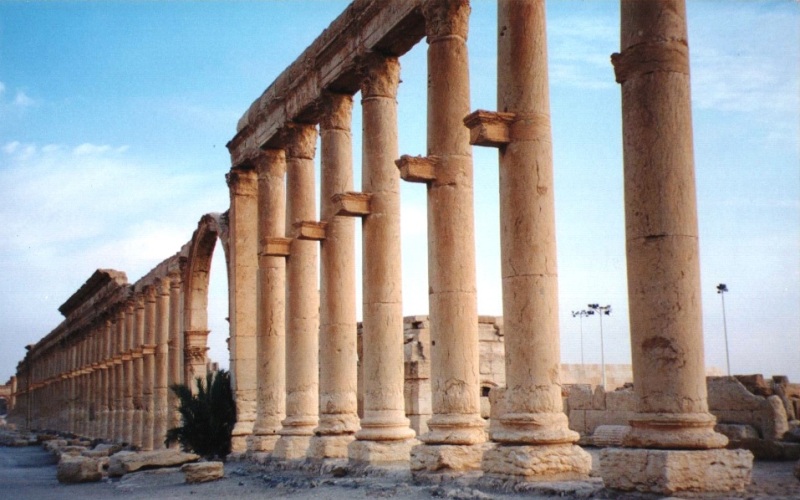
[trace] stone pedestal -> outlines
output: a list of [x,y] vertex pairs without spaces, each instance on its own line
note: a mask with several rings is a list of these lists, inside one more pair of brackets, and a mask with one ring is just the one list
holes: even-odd
[[[432,416],[428,423],[429,432],[420,436],[423,448],[412,452],[411,470],[428,470],[429,456],[445,470],[467,470],[480,468],[481,445],[485,442],[485,423],[480,414],[478,320],[476,294],[472,157],[468,131],[461,122],[470,110],[468,62],[466,41],[470,8],[466,0],[436,0],[427,3],[423,6],[428,44],[428,100],[427,149],[428,159],[434,166],[434,177],[428,184],[428,249],[431,355]],[[460,459],[454,462],[446,458],[453,450],[452,445],[474,448],[459,450]]]
[[285,184],[286,162],[284,150],[264,150],[253,160],[258,174],[259,236],[259,260],[257,318],[257,368],[258,382],[257,413],[253,433],[248,444],[248,450],[255,453],[272,452],[279,437],[278,433],[285,415],[286,373],[285,356],[285,278],[286,256],[272,251],[271,240],[285,237]]
[[362,426],[348,448],[348,458],[356,463],[378,465],[408,460],[410,448],[415,434],[405,416],[404,399],[404,369],[400,229],[400,177],[394,162],[398,156],[397,133],[397,107],[396,98],[400,69],[397,59],[376,57],[364,67],[365,77],[362,83],[362,119],[364,133],[362,147],[362,192],[370,195],[370,213],[364,217],[362,226],[363,304],[362,365],[364,388]]
[[227,177],[230,194],[231,207],[229,211],[230,239],[229,303],[230,335],[229,347],[230,351],[231,381],[237,413],[237,421],[232,433],[232,454],[244,453],[247,449],[247,439],[252,433],[256,415],[256,346],[258,250],[258,193],[257,174],[253,168],[236,168],[231,169]]
[[355,284],[355,261],[354,220],[349,217],[336,215],[333,196],[353,190],[351,124],[352,96],[330,93],[325,95],[323,116],[320,123],[321,145],[321,220],[326,222],[325,239],[321,241],[320,326],[319,366],[320,374],[319,397],[319,425],[314,431],[308,456],[316,459],[348,458],[347,448],[359,426],[357,411],[357,374]]
[[[273,457],[283,459],[297,459],[305,457],[313,431],[318,423],[318,399],[319,307],[317,253],[318,242],[294,238],[286,266],[286,417],[283,421],[279,439],[273,452]],[[317,135],[316,126],[305,124],[289,124],[285,138],[287,178],[287,237],[294,237],[294,223],[316,220],[314,161]]]
[[683,492],[717,492],[744,491],[750,482],[753,457],[750,451],[740,449],[734,450],[721,449],[699,450],[669,450],[609,448],[601,451],[600,462],[601,474],[606,487],[626,491],[652,492],[667,495]]

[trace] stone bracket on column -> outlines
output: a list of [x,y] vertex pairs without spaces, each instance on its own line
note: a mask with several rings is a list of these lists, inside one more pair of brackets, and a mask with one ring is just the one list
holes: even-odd
[[499,112],[494,112],[483,110],[476,110],[465,117],[463,121],[465,125],[470,131],[470,144],[478,146],[493,147],[500,147],[511,142],[511,125],[515,117],[515,113]]
[[352,192],[334,194],[331,198],[334,208],[335,215],[340,216],[362,217],[371,214],[370,201],[372,196],[370,193]]
[[295,231],[295,238],[300,240],[321,241],[325,239],[325,237],[327,222],[317,221],[302,221],[292,224]]
[[403,180],[408,182],[427,183],[434,181],[436,178],[436,167],[438,163],[438,158],[434,156],[429,157],[402,155],[400,159],[396,160],[395,163],[400,170],[400,175]]
[[142,350],[143,355],[154,355],[155,353],[156,345],[150,344],[146,344],[148,345],[143,345]]
[[268,238],[264,244],[261,253],[262,256],[282,257],[286,257],[290,255],[291,242],[291,238],[285,238],[275,237],[273,238]]

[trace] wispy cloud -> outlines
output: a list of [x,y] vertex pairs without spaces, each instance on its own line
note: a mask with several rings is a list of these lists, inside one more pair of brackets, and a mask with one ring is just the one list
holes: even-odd
[[8,88],[4,82],[0,81],[0,110],[7,109],[16,109],[18,110],[31,107],[37,105],[38,101],[27,95],[25,91],[21,89],[17,89],[13,98],[6,97]]

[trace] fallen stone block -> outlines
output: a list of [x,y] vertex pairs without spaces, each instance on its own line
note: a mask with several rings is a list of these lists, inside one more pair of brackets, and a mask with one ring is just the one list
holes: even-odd
[[45,441],[42,445],[45,450],[53,454],[57,454],[60,453],[60,449],[67,446],[67,441],[62,439],[50,439],[52,440]]
[[759,433],[753,426],[744,424],[717,424],[715,427],[715,431],[725,435],[731,440],[754,439],[759,439]]
[[57,478],[60,483],[74,483],[93,482],[100,481],[102,477],[99,463],[95,460],[88,457],[63,455],[57,466]]
[[62,447],[57,450],[61,455],[76,456],[81,455],[88,449],[83,446],[70,445]]
[[621,447],[624,438],[630,431],[632,427],[625,425],[601,425],[596,428],[592,436],[593,444],[598,447]]
[[176,449],[167,449],[142,452],[121,451],[111,456],[109,460],[109,476],[114,477],[118,477],[128,473],[140,470],[165,467],[172,467],[196,461],[200,458],[197,454],[186,453]]
[[184,464],[181,469],[185,476],[185,483],[200,483],[218,480],[224,476],[224,463],[217,461],[211,462],[201,462]]

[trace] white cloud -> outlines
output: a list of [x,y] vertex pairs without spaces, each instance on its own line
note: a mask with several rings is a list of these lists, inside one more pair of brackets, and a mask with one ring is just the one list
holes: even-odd
[[24,108],[32,106],[37,103],[33,99],[26,95],[24,91],[18,90],[15,98],[13,102],[13,105]]

